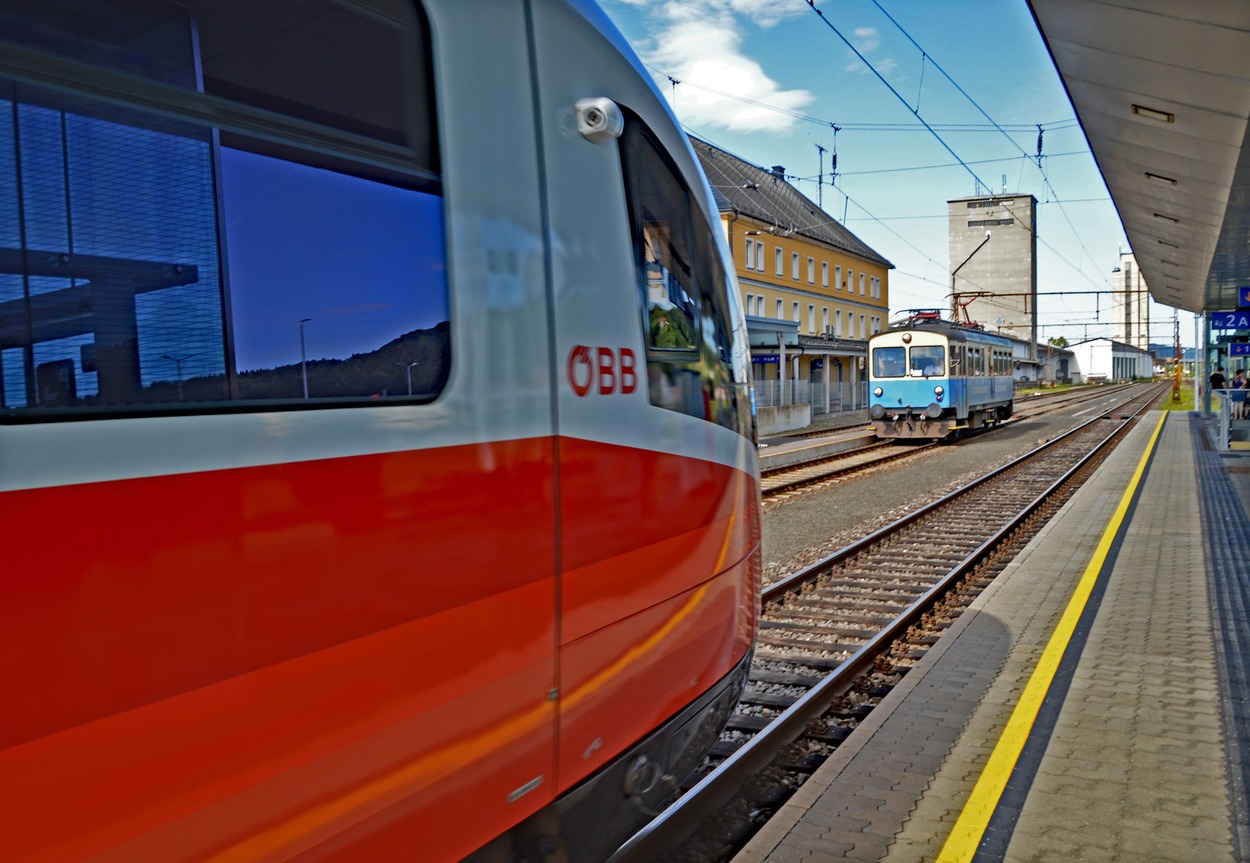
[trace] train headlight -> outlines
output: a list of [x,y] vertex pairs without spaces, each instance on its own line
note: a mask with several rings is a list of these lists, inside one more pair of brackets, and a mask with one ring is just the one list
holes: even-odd
[[883,396],[883,391],[882,387],[878,386],[872,390],[874,396],[879,397]]
[[940,398],[944,392],[944,388],[940,385],[934,387],[934,392],[936,396]]

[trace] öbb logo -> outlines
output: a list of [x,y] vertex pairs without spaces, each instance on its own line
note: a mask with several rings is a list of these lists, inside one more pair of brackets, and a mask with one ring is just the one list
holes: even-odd
[[624,348],[594,347],[576,344],[570,351],[567,366],[568,379],[575,394],[580,397],[588,396],[597,386],[598,395],[610,395],[617,392],[624,394],[633,393],[637,387],[636,355],[632,349]]

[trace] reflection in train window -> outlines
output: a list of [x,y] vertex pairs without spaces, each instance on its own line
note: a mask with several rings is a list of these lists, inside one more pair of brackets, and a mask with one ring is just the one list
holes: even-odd
[[945,352],[943,347],[939,345],[931,346],[917,346],[910,347],[910,368],[912,373],[927,376],[945,374]]
[[[228,269],[239,397],[246,399],[301,398],[306,379],[309,397],[429,395],[439,376],[429,374],[442,365],[439,325],[448,316],[442,283],[442,244],[430,245],[421,240],[441,237],[441,198],[266,156],[222,148],[221,159]],[[431,296],[421,296],[430,284],[440,288]]]
[[905,347],[875,347],[872,352],[873,376],[878,378],[891,377],[904,377],[906,368]]
[[745,327],[735,328],[734,322],[743,321],[714,240],[713,230],[678,171],[640,120],[629,114],[620,147],[638,275],[647,356],[648,393],[654,405],[708,420],[741,431],[750,427]]
[[[430,92],[426,26],[417,7],[401,0],[368,0],[387,15],[368,14],[325,0],[274,0],[261,16],[229,14],[234,4],[148,0],[66,0],[49,9],[35,3],[0,13],[0,33],[20,33],[47,53],[18,79],[0,79],[0,417],[11,420],[172,409],[219,410],[238,406],[433,399],[445,384],[450,359],[441,195]],[[107,82],[118,96],[108,103],[75,92]],[[310,39],[324,50],[304,51]]]

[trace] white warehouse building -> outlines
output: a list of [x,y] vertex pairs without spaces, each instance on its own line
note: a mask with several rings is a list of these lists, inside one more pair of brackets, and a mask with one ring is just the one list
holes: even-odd
[[1068,346],[1077,368],[1073,376],[1074,382],[1125,381],[1136,379],[1151,379],[1153,375],[1153,360],[1150,352],[1106,337],[1102,337],[1076,343]]

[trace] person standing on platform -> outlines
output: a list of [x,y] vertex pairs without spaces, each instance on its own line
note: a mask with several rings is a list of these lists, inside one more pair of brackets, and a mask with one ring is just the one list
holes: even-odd
[[1243,369],[1237,369],[1231,384],[1232,393],[1231,398],[1231,410],[1233,419],[1246,419],[1247,380]]
[[1211,391],[1224,390],[1227,385],[1226,379],[1223,373],[1224,371],[1223,367],[1219,366],[1213,374],[1209,378],[1210,387]]

